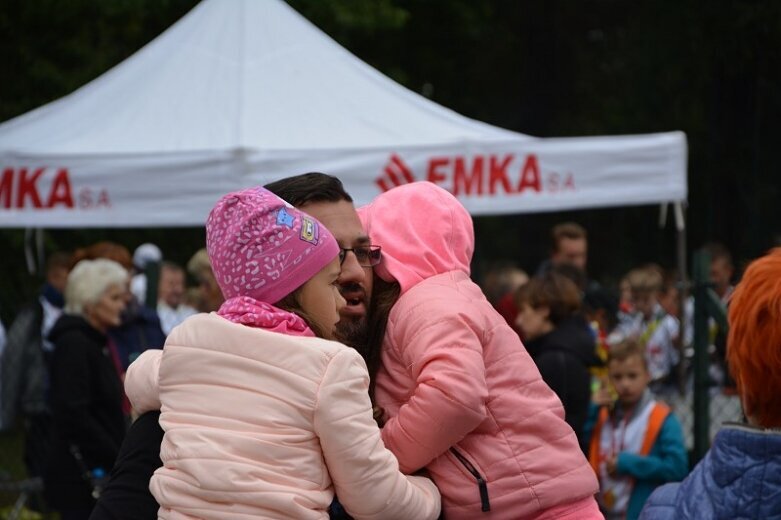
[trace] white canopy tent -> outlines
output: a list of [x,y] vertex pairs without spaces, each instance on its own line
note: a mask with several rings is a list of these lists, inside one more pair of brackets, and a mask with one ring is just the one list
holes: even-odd
[[455,193],[473,215],[501,214],[686,201],[686,137],[680,132],[628,136],[542,139],[512,132],[469,119],[407,90],[352,55],[280,0],[206,0],[132,57],[70,95],[0,125],[0,227],[161,227],[202,225],[216,198],[233,189],[262,184],[305,171],[324,171],[338,176],[359,205],[369,201],[383,190],[411,180],[430,179]]

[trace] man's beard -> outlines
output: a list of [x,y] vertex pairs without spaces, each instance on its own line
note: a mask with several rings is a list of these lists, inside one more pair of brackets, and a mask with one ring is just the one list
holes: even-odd
[[354,319],[340,320],[336,327],[336,339],[344,344],[353,348],[359,352],[363,357],[365,351],[368,339],[368,325],[366,315],[358,320]]
[[341,285],[340,290],[342,294],[358,294],[366,312],[362,317],[358,318],[351,316],[341,319],[336,326],[336,339],[344,344],[353,348],[363,355],[368,341],[368,315],[369,307],[364,289],[359,283],[352,282]]

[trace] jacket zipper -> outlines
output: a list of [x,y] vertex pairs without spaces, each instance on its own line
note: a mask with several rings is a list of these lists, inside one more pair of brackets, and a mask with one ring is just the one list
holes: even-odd
[[450,450],[454,455],[474,478],[476,479],[478,485],[481,502],[481,508],[482,512],[486,512],[490,511],[490,506],[488,494],[487,483],[485,479],[480,474],[471,462],[467,459],[458,451],[454,448],[451,447]]

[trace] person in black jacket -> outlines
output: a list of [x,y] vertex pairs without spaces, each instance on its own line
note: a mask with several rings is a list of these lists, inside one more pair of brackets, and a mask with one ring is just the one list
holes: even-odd
[[[150,348],[162,348],[165,339],[156,310],[144,306],[143,302],[139,302],[129,289],[124,292],[126,300],[120,323],[108,330],[108,335],[111,342],[112,358],[120,379],[124,379],[124,375],[130,363],[144,351]],[[111,241],[101,241],[76,250],[73,255],[71,261],[73,265],[82,260],[94,260],[100,258],[108,259],[116,262],[129,272],[133,270],[133,262],[129,251],[125,246]],[[123,394],[123,410],[128,420],[130,419],[130,404]]]
[[159,506],[149,489],[149,482],[155,470],[163,465],[159,453],[164,434],[159,424],[160,411],[151,411],[141,415],[131,426],[124,440],[109,480],[91,514],[89,520],[156,519]]
[[121,383],[108,344],[107,330],[120,324],[120,315],[125,306],[125,296],[128,272],[116,262],[105,259],[80,261],[69,274],[65,294],[65,311],[48,335],[55,346],[50,365],[51,383],[51,406],[53,417],[51,453],[44,474],[45,496],[51,507],[59,512],[61,520],[76,520],[87,519],[95,502],[96,481],[111,470],[125,434],[125,422],[122,411]]
[[549,272],[541,277],[532,279],[518,290],[516,301],[519,311],[516,324],[523,330],[525,347],[535,362],[544,380],[561,400],[565,411],[565,420],[573,428],[585,453],[588,440],[583,437],[583,429],[587,416],[591,393],[591,367],[598,366],[602,363],[596,353],[595,335],[579,312],[581,304],[580,292],[573,281],[559,273]]

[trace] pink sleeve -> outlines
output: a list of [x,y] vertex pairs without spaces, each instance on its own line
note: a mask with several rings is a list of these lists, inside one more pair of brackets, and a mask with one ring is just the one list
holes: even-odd
[[384,443],[397,457],[403,472],[412,473],[425,466],[460,441],[486,418],[486,403],[488,396],[481,342],[473,330],[456,315],[421,328],[400,323],[395,326],[398,356],[416,380],[416,387],[411,397],[383,427],[382,436]]
[[337,354],[330,362],[318,392],[314,418],[315,431],[319,438],[325,460],[339,500],[349,514],[357,520],[390,518],[435,519],[439,516],[441,504],[440,494],[431,480],[421,477],[404,476],[399,470],[396,458],[382,443],[379,429],[372,415],[372,407],[368,394],[368,373],[362,358],[354,350],[346,350]]
[[148,411],[160,410],[161,406],[159,391],[159,372],[163,351],[158,349],[150,349],[142,353],[128,368],[124,380],[125,391],[134,409],[139,415]]

